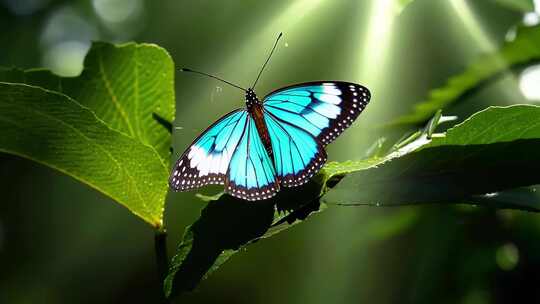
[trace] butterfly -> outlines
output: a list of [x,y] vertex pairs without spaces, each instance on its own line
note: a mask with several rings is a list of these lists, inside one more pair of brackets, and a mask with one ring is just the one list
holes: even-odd
[[[260,101],[253,89],[270,58],[269,56],[253,86],[247,90],[209,74],[186,69],[184,71],[199,73],[225,82],[245,91],[245,108],[237,109],[223,116],[196,138],[175,164],[169,179],[169,186],[176,191],[185,191],[211,184],[224,185],[225,192],[235,197],[250,201],[263,200],[273,197],[284,187],[296,187],[309,181],[322,167],[328,158],[324,147],[337,138],[359,115],[370,101],[371,93],[366,87],[354,83],[338,81],[319,81],[296,84],[273,91]],[[271,56],[278,42],[276,40]]]

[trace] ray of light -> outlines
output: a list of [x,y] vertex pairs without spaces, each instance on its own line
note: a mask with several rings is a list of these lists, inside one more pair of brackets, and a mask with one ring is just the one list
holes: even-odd
[[385,60],[391,39],[391,30],[396,14],[397,8],[395,0],[378,0],[372,2],[369,17],[369,21],[366,38],[362,45],[366,50],[360,64],[361,70],[360,78],[368,83],[372,86],[377,86],[382,72],[384,70]]
[[[263,62],[265,53],[258,52],[260,46],[271,47],[272,42],[280,32],[285,33],[281,43],[287,48],[287,37],[293,33],[301,29],[301,23],[305,17],[321,6],[325,0],[299,0],[293,1],[283,10],[279,14],[268,18],[269,22],[263,27],[255,29],[244,42],[236,48],[234,52],[227,57],[219,67],[210,71],[213,74],[219,75],[225,78],[229,75],[234,75],[235,77],[227,80],[235,82],[242,86],[246,87],[253,83],[254,78],[260,67],[258,64]],[[200,90],[200,95],[191,97],[196,100],[205,100],[209,97],[212,101],[219,94],[223,94],[222,96],[238,96],[238,92],[234,91],[222,91],[222,87],[219,83],[211,92]],[[223,106],[232,105],[239,106],[243,106],[243,95],[240,99],[236,98],[227,99],[227,103],[222,103]],[[190,105],[184,107],[184,112],[196,113],[201,108],[195,103],[190,103]],[[205,82],[200,82],[201,88]]]
[[[450,0],[449,3],[453,9],[460,18],[469,33],[480,49],[482,53],[492,53],[496,51],[498,47],[489,36],[487,32],[483,28],[478,19],[474,14],[466,0]],[[518,79],[514,74],[510,73],[510,76],[508,80],[512,90],[505,88],[498,88],[501,94],[507,98],[508,103],[516,103],[512,99],[516,97],[514,93],[519,86]],[[506,63],[503,58],[499,58],[499,63],[505,65]]]
[[[285,35],[283,41],[286,46],[287,36],[293,35],[301,26],[300,26],[305,17],[321,6],[324,0],[298,0],[293,2],[277,16],[271,18],[271,21],[263,28],[257,31],[248,39],[245,42],[226,62],[221,68],[221,70],[234,70],[248,62],[256,62],[255,58],[259,58],[261,54],[254,52],[254,46],[261,45],[270,47],[273,39],[282,31]],[[248,69],[255,71],[260,67],[257,65]],[[252,83],[251,79],[248,83]]]
[[495,45],[491,41],[474,15],[469,6],[465,0],[450,0],[450,3],[455,12],[456,12],[467,29],[473,38],[482,49],[484,51],[491,51],[495,50]]
[[[392,72],[388,63],[393,35],[393,28],[396,18],[404,7],[404,2],[401,0],[371,0],[365,10],[360,6],[357,13],[358,24],[356,26],[357,30],[354,36],[358,38],[358,51],[353,53],[353,57],[349,59],[353,64],[355,81],[367,86],[370,90],[372,94],[372,100],[368,109],[370,114],[361,116],[360,121],[354,124],[348,134],[353,134],[357,132],[364,132],[364,126],[368,125],[372,122],[382,119],[388,114],[389,108],[385,106],[385,101],[381,98],[383,90],[387,89],[384,76]],[[348,136],[347,140],[350,145],[360,147],[368,141],[364,135],[357,136]],[[358,148],[356,157],[363,157],[364,152]]]

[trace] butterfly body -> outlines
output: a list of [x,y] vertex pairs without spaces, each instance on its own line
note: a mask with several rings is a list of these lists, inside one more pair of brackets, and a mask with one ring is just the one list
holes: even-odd
[[246,107],[228,113],[211,126],[193,142],[176,163],[169,181],[171,188],[176,191],[184,191],[210,184],[220,184],[225,186],[225,191],[233,196],[251,201],[267,199],[277,194],[281,187],[294,187],[305,183],[322,168],[327,159],[324,146],[331,142],[347,128],[363,110],[370,100],[370,93],[368,89],[358,84],[334,81],[325,81],[297,84],[277,90],[267,95],[261,103],[252,89],[246,90]]
[[264,118],[264,109],[263,105],[258,98],[253,90],[254,89],[248,89],[246,93],[246,107],[248,112],[254,120],[259,135],[269,156],[272,158],[273,152],[269,133]]

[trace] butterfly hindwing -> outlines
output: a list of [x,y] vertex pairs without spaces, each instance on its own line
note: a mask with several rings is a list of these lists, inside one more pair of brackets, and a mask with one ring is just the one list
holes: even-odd
[[346,82],[309,82],[286,87],[273,92],[266,96],[264,100],[264,106],[266,111],[283,120],[289,122],[299,128],[308,132],[324,145],[327,145],[343,132],[358,116],[363,111],[370,99],[370,93],[368,89],[360,85]]
[[246,110],[242,109],[238,109],[227,114],[217,121],[198,137],[184,153],[176,163],[169,179],[169,183],[171,188],[176,191],[183,191],[192,189],[209,184],[224,184],[226,175],[232,155],[236,148],[247,124],[248,118],[248,114]]
[[279,185],[277,181],[274,167],[272,161],[265,148],[262,141],[253,118],[248,115],[248,120],[242,136],[232,157],[225,184],[225,190],[233,196],[252,201],[257,200],[267,199],[275,195],[279,190]]
[[282,119],[265,110],[265,120],[270,138],[273,152],[275,169],[280,181],[281,185],[285,187],[294,187],[306,183],[316,173],[317,173],[327,160],[327,156],[323,146],[313,135],[290,122]]

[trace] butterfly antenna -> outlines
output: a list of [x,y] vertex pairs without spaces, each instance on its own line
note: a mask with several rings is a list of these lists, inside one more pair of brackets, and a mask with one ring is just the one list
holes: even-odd
[[261,69],[254,83],[251,88],[254,89],[261,75],[275,50],[279,41],[282,36],[282,33],[280,33],[276,40],[272,49],[269,55]]
[[220,78],[216,76],[211,75],[203,72],[193,70],[186,68],[181,68],[180,70],[183,72],[187,72],[194,73],[206,76],[212,78],[213,78],[228,84],[239,89],[243,91],[247,91],[247,90],[235,84]]

